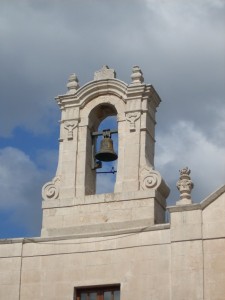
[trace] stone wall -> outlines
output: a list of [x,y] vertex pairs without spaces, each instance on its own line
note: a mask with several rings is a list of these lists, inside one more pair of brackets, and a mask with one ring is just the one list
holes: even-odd
[[154,225],[120,233],[112,229],[106,233],[80,233],[74,236],[45,238],[38,238],[11,240],[0,240],[0,299],[15,300],[45,300],[73,300],[75,287],[111,284],[120,284],[121,294],[121,300],[141,299],[174,300],[224,300],[225,290],[225,208],[225,186],[199,204],[194,204],[170,207],[171,223]]

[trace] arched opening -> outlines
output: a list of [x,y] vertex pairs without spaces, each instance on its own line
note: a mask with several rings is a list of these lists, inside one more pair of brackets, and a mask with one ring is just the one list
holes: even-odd
[[91,168],[90,172],[90,163],[89,163],[86,171],[87,177],[86,183],[91,183],[93,189],[90,189],[90,184],[88,189],[86,189],[87,193],[85,194],[95,194],[110,193],[114,191],[114,187],[116,179],[116,172],[117,160],[113,161],[100,161],[96,160],[95,156],[97,152],[99,152],[102,139],[104,139],[103,135],[103,131],[109,129],[110,135],[113,142],[113,148],[116,153],[118,153],[118,136],[117,117],[116,119],[117,112],[114,106],[110,104],[103,103],[95,107],[91,112],[89,116],[89,126],[91,138],[91,146],[87,152],[87,155],[92,158]]
[[[117,161],[118,160],[113,160],[115,161],[103,162],[102,164],[102,168],[96,170],[96,194],[109,193],[115,192],[114,191],[114,187],[116,179]],[[102,131],[109,128],[113,130],[118,130],[117,125],[117,120],[115,116],[110,116],[106,118],[99,124],[98,131]],[[114,150],[118,155],[118,134],[113,134],[112,133],[111,138],[113,141],[113,146]],[[96,150],[99,151],[102,138],[102,136],[98,136],[96,146]]]

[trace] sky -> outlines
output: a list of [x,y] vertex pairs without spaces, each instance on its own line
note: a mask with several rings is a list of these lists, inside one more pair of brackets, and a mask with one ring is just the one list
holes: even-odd
[[167,200],[168,205],[173,205],[179,198],[179,193],[176,187],[180,169],[187,166],[191,169],[191,177],[194,184],[192,195],[193,202],[200,202],[225,183],[225,137],[225,33],[225,0],[84,0],[10,0],[1,0],[0,7],[0,106],[0,238],[39,236],[41,227],[41,187],[54,177],[57,165],[60,110],[53,98],[67,91],[66,84],[70,74],[75,73],[79,79],[80,86],[92,80],[95,71],[106,65],[116,70],[117,78],[127,83],[131,82],[131,71],[134,64],[141,67],[146,84],[153,84],[162,100],[157,112],[155,163],[155,169],[159,171],[172,191]]

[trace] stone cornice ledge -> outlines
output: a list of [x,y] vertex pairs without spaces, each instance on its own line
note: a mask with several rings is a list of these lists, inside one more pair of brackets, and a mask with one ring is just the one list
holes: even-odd
[[0,244],[12,244],[19,243],[23,243],[26,238],[7,238],[5,239],[0,239]]
[[84,233],[75,234],[59,236],[47,237],[32,237],[9,239],[0,239],[0,244],[7,244],[24,243],[22,244],[30,243],[47,242],[64,240],[77,239],[85,238],[100,237],[111,236],[127,234],[136,233],[146,232],[150,231],[165,230],[170,229],[170,225],[169,223],[165,223],[163,224],[159,224],[143,227],[144,226],[140,227],[131,228],[116,230],[112,230],[100,232]]
[[60,238],[64,236],[66,237],[79,238],[99,237],[110,236],[114,236],[124,234],[129,234],[145,232],[150,231],[154,231],[168,229],[170,228],[170,224],[159,224],[155,225],[149,223],[149,219],[144,219],[142,220],[128,221],[122,222],[118,222],[105,224],[83,225],[84,226],[67,227],[59,229],[48,229],[42,232],[42,238],[48,238],[55,237]]
[[124,201],[137,200],[147,199],[156,197],[157,191],[153,189],[149,189],[151,190],[145,191],[130,192],[124,193],[114,193],[102,194],[88,195],[81,197],[77,197],[69,199],[64,199],[46,200],[42,201],[42,208],[52,208],[81,205],[96,204],[112,202]]
[[75,104],[79,105],[83,107],[92,99],[99,96],[110,93],[116,95],[125,101],[126,97],[127,88],[127,84],[120,80],[113,78],[115,79],[104,79],[95,81],[91,81],[87,83],[83,86],[78,89],[74,94],[70,94],[58,95],[55,99],[59,106],[61,107],[71,105],[69,104],[75,105]]
[[197,210],[201,209],[201,204],[197,203],[196,204],[192,204],[182,205],[171,206],[167,207],[167,209],[170,213],[173,212],[179,212],[186,211]]

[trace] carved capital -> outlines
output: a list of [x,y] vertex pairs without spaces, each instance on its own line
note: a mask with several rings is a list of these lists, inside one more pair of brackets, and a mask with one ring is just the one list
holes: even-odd
[[43,200],[54,200],[58,198],[59,194],[59,189],[60,179],[59,177],[55,177],[51,182],[47,182],[43,187],[42,190],[42,196]]
[[68,132],[67,136],[68,140],[74,139],[73,138],[73,130],[77,127],[78,123],[78,120],[69,120],[71,121],[67,121],[64,123],[64,127]]
[[135,131],[136,129],[135,122],[140,118],[141,114],[141,112],[139,111],[135,111],[133,112],[127,112],[126,115],[126,119],[130,124],[130,131]]

